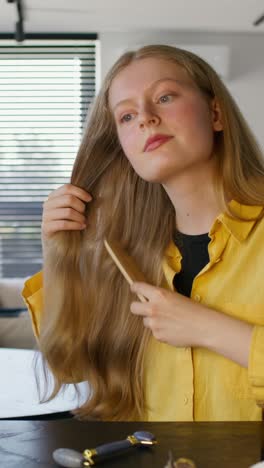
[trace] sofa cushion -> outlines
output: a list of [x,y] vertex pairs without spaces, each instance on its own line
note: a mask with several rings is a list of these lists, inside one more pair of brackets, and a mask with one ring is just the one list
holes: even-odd
[[21,292],[23,288],[26,278],[0,278],[0,307],[5,308],[26,308],[22,297],[21,296]]
[[[21,294],[26,278],[0,278],[0,347],[20,348],[31,349],[36,347],[36,341],[32,329],[30,318]],[[22,308],[24,311],[21,312]]]

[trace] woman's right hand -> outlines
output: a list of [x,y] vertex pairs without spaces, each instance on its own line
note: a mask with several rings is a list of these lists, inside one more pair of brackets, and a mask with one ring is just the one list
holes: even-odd
[[60,231],[83,230],[86,226],[86,219],[84,215],[86,207],[86,203],[91,201],[92,199],[91,195],[84,190],[71,184],[65,184],[52,192],[44,203],[43,208],[42,224],[41,228],[42,232],[42,241],[44,242],[50,240],[55,233]]

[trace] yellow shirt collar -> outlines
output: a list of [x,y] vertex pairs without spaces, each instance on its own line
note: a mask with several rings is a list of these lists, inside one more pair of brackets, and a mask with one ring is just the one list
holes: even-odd
[[221,213],[217,218],[228,230],[238,241],[243,242],[248,236],[252,230],[257,220],[251,218],[257,218],[259,214],[263,211],[264,207],[263,206],[247,205],[243,205],[234,200],[229,203],[229,205],[233,213],[243,218],[243,221],[237,220],[231,218],[225,213]]
[[[257,218],[264,208],[263,206],[243,205],[233,200],[229,204],[229,205],[233,213],[243,217],[244,221],[236,220],[229,217],[226,213],[222,213],[217,217],[210,230],[209,235],[211,237],[218,227],[220,221],[226,228],[239,242],[243,242],[248,237],[256,222],[257,221],[251,218]],[[163,261],[163,270],[170,288],[173,289],[172,283],[175,273],[179,272],[181,268],[181,261],[182,257],[179,250],[172,240],[166,249]]]

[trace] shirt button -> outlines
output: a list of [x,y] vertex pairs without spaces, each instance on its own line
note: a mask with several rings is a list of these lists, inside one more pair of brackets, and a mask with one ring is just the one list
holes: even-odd
[[200,302],[201,298],[200,295],[196,294],[195,293],[194,299],[195,301]]
[[188,401],[188,397],[184,397],[184,405],[187,405],[189,400]]

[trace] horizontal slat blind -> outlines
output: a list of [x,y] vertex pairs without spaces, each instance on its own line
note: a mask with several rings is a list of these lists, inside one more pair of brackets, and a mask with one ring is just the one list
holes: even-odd
[[41,229],[42,204],[51,191],[68,182],[82,133],[83,123],[88,107],[96,92],[98,39],[82,40],[27,40],[20,44],[13,41],[0,40],[0,257],[0,277],[25,277],[33,274],[42,268]]

